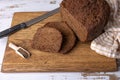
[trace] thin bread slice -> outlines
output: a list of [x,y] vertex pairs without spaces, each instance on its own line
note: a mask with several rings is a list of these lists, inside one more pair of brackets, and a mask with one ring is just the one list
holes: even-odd
[[38,49],[38,50],[47,52],[51,52],[56,53],[54,52],[59,52],[60,48],[61,50],[62,40],[62,36],[61,32],[54,28],[50,27],[42,27],[44,28],[39,28],[35,34],[33,40],[32,46],[34,49]]
[[63,40],[61,50],[58,52],[62,53],[66,53],[70,51],[73,47],[75,44],[76,38],[73,32],[65,22],[49,22],[44,26],[46,27],[50,27],[58,29],[62,34],[63,36]]

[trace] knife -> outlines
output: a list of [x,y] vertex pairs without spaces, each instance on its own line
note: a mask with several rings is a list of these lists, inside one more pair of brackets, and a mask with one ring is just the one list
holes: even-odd
[[53,10],[42,15],[37,17],[25,22],[23,22],[19,24],[5,30],[1,32],[0,33],[0,38],[2,38],[10,35],[22,29],[30,27],[30,26],[43,20],[59,12],[59,8],[57,8]]

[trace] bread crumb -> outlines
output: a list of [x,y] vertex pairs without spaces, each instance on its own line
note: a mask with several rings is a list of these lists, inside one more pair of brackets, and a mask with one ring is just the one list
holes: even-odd
[[51,0],[50,3],[51,4],[56,4],[56,0]]

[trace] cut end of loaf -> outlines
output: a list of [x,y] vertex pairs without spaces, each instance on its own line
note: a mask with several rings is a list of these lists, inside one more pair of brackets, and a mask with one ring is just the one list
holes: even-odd
[[70,26],[76,34],[79,39],[83,42],[90,41],[94,39],[101,34],[104,28],[108,21],[110,13],[110,8],[108,4],[105,0],[63,0],[61,4],[61,8],[60,11],[62,16],[62,20],[66,21]]

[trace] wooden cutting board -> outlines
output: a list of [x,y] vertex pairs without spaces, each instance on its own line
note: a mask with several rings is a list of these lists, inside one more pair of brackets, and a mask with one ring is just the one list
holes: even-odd
[[[55,21],[61,21],[61,18],[59,13],[52,16],[26,29],[20,31],[10,36],[9,35],[8,43],[11,42],[15,43],[15,44],[24,48],[28,50],[32,55],[29,59],[24,59],[22,58],[18,55],[11,49],[7,46],[5,53],[4,58],[2,65],[2,72],[53,72],[57,71],[68,72],[79,72],[77,71],[86,72],[96,72],[105,71],[103,72],[112,71],[116,71],[117,69],[116,61],[115,59],[111,59],[97,54],[93,51],[90,48],[90,43],[82,43],[78,41],[75,47],[72,51],[67,54],[53,53],[49,53],[36,50],[31,48],[32,39],[37,29],[43,26],[45,23]],[[17,24],[28,20],[43,14],[44,12],[20,12],[16,13],[15,13],[13,18],[12,25],[12,26]]]

